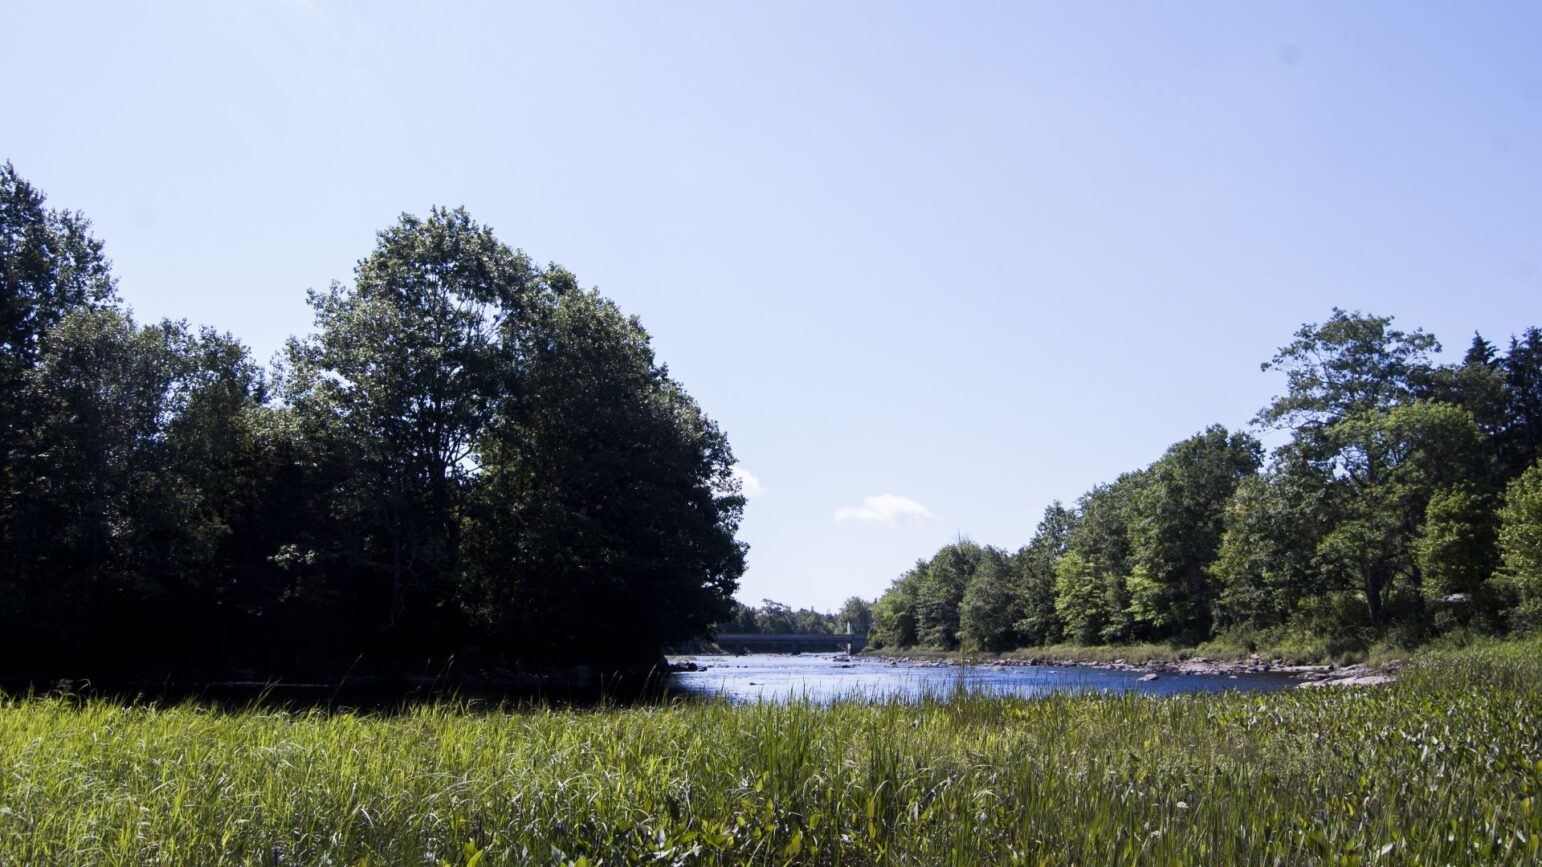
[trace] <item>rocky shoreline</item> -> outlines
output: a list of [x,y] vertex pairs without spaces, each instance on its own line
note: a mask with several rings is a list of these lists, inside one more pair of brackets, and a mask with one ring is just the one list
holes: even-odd
[[[1042,666],[1093,668],[1142,673],[1142,681],[1152,681],[1171,676],[1203,675],[1232,677],[1255,674],[1283,674],[1302,681],[1298,687],[1353,686],[1381,685],[1393,681],[1403,664],[1402,660],[1394,660],[1382,667],[1357,664],[1346,666],[1289,664],[1280,659],[1264,659],[1255,654],[1248,661],[1216,660],[1200,657],[1177,661],[1152,661],[1129,663],[1122,659],[1106,662],[1029,657],[1024,659],[1007,657],[972,659],[969,664],[979,667]],[[929,656],[915,657],[901,656],[873,656],[868,658],[887,660],[890,665],[904,664],[920,667],[946,667],[957,665],[957,661]]]

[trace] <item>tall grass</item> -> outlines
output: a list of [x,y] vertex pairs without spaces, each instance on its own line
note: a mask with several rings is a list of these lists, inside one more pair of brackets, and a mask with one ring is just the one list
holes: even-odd
[[959,694],[909,704],[878,699],[737,706],[714,702],[597,710],[490,710],[440,704],[393,715],[212,711],[189,705],[129,707],[63,698],[0,701],[0,864],[602,864],[659,863],[1005,864],[1224,863],[1535,863],[1542,837],[1542,659],[1531,650],[1452,653],[1419,663],[1390,687],[1168,697],[1087,695],[1018,700]]

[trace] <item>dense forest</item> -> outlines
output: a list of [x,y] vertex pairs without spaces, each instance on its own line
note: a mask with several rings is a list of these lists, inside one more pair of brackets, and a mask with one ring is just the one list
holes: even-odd
[[900,576],[876,604],[871,641],[877,646],[998,651],[1066,643],[1089,645],[1158,642],[1186,645],[1219,638],[1254,647],[1310,646],[1334,652],[1379,643],[1410,647],[1442,634],[1529,631],[1542,625],[1542,329],[1529,328],[1502,350],[1476,334],[1461,363],[1440,366],[1431,360],[1440,348],[1433,334],[1397,330],[1388,318],[1335,309],[1327,321],[1303,326],[1263,369],[1283,373],[1287,389],[1257,413],[1257,429],[1277,431],[1283,443],[1267,455],[1255,436],[1213,425],[1171,446],[1157,461],[1084,493],[1073,506],[1049,505],[1030,542],[1014,553],[960,540]]
[[668,645],[701,636],[730,615],[746,547],[734,538],[743,508],[728,441],[654,356],[642,325],[558,266],[537,267],[459,209],[400,218],[357,265],[353,283],[310,294],[315,333],[293,340],[266,368],[233,335],[176,321],[140,324],[120,301],[110,265],[82,215],[47,208],[43,195],[6,164],[0,170],[0,663],[6,677],[249,676],[434,673],[539,670],[582,663],[620,668],[652,663]]

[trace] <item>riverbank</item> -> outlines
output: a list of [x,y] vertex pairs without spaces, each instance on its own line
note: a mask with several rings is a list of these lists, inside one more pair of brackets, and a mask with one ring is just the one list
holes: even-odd
[[887,660],[892,664],[939,667],[957,665],[963,662],[976,666],[1042,666],[1081,667],[1140,673],[1152,679],[1168,676],[1203,675],[1221,677],[1263,674],[1285,675],[1301,681],[1301,686],[1348,685],[1376,685],[1391,682],[1407,662],[1401,657],[1385,658],[1375,664],[1300,663],[1291,661],[1284,656],[1253,653],[1232,658],[1213,658],[1202,655],[1194,648],[1173,648],[1157,645],[1124,647],[1090,647],[1064,646],[1018,650],[1002,654],[992,654],[939,651],[912,648],[898,651],[870,650],[863,653],[866,658]]
[[1527,863],[1542,845],[1542,654],[1532,645],[1417,658],[1386,688],[1197,694],[1160,700],[1132,694],[1064,695],[1022,700],[963,694],[917,702],[767,703],[687,702],[592,710],[429,705],[398,714],[210,710],[199,706],[129,706],[64,698],[0,700],[0,851],[24,864],[263,863],[599,864],[644,862],[720,864],[1253,863]]

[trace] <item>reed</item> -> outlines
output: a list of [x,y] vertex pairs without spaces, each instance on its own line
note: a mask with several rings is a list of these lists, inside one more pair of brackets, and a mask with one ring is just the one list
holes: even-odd
[[1440,654],[1417,662],[1392,686],[1167,697],[1068,695],[1019,700],[958,692],[910,703],[871,697],[839,702],[742,705],[702,702],[606,709],[498,708],[442,704],[387,715],[116,704],[63,697],[0,700],[0,864],[716,864],[1535,863],[1542,837],[1542,654],[1529,645]]

